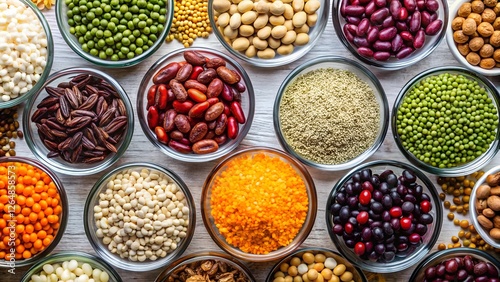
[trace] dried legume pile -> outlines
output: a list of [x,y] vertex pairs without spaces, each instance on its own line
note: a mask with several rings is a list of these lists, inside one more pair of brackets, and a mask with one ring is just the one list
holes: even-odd
[[166,282],[205,281],[230,281],[245,282],[249,281],[245,273],[223,261],[215,260],[198,260],[200,261],[195,261],[183,266],[179,266],[167,279]]
[[437,281],[487,281],[496,282],[500,281],[499,276],[499,271],[496,266],[489,262],[482,259],[478,259],[469,255],[464,256],[458,256],[447,259],[434,266],[425,267],[424,274],[425,280],[422,282]]
[[[59,193],[55,184],[49,176],[41,170],[31,165],[17,162],[4,162],[0,164],[0,209],[2,212],[2,218],[0,218],[0,228],[2,232],[0,235],[0,259],[10,260],[12,254],[11,249],[12,243],[10,235],[13,228],[15,231],[15,260],[28,259],[40,252],[50,245],[57,233],[60,226],[60,220],[63,212]],[[12,175],[16,175],[15,184],[15,198],[11,197],[8,193],[9,189],[9,179]],[[15,208],[12,208],[12,202],[15,202]]]
[[256,254],[265,254],[287,245],[294,239],[304,223],[308,210],[308,197],[304,181],[291,165],[285,162],[278,157],[273,157],[263,153],[258,153],[252,156],[247,155],[234,158],[228,162],[223,172],[215,178],[212,189],[211,202],[211,214],[219,231],[225,238],[228,243],[246,252]]
[[427,77],[411,88],[404,98],[397,112],[396,129],[403,146],[418,159],[434,167],[447,168],[461,165],[473,161],[487,151],[490,145],[494,141],[498,124],[498,115],[497,110],[486,90],[476,80],[457,74],[444,73]]
[[279,116],[282,132],[288,144],[300,155],[312,161],[323,164],[339,164],[356,157],[367,150],[374,142],[380,127],[380,110],[374,92],[367,83],[363,81],[352,72],[330,68],[314,70],[300,76],[286,88],[282,98],[279,110]]
[[30,277],[30,282],[60,281],[68,281],[83,282],[85,281],[106,282],[110,280],[109,274],[105,271],[101,269],[92,267],[89,263],[83,263],[76,260],[69,260],[61,263],[51,264],[44,264],[41,272],[35,274]]
[[15,148],[17,144],[11,139],[22,138],[24,133],[19,129],[19,122],[17,121],[18,115],[17,110],[17,106],[12,108],[4,109],[0,109],[0,157],[5,156],[15,156],[16,154]]
[[184,47],[188,47],[192,45],[195,39],[201,37],[208,38],[212,30],[208,16],[208,0],[175,0],[174,17],[172,21],[172,26],[167,37],[166,41],[169,42],[175,39],[182,43]]
[[31,0],[38,8],[39,10],[50,9],[52,9],[51,8],[54,4],[55,6],[56,0]]

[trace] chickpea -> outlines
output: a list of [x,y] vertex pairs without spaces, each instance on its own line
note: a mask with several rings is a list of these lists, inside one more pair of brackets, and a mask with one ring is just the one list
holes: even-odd
[[458,30],[453,33],[454,42],[455,41],[457,43],[465,43],[469,40],[469,36],[465,35],[462,30]]
[[483,23],[484,22],[493,23],[497,17],[495,12],[491,9],[490,8],[486,8],[481,14]]
[[[484,43],[484,39],[481,37],[476,37],[472,39],[471,39],[468,44],[468,49],[469,47],[470,51],[476,52],[480,50],[483,47]],[[468,52],[465,54],[462,53],[462,55],[466,56],[468,53]],[[466,45],[465,43],[464,45]]]
[[485,6],[483,2],[484,1],[479,0],[475,0],[471,2],[471,8],[472,12],[477,13],[482,13],[484,10]]
[[466,17],[470,14],[472,10],[472,6],[471,3],[463,3],[458,10],[458,16],[466,18],[464,17]]

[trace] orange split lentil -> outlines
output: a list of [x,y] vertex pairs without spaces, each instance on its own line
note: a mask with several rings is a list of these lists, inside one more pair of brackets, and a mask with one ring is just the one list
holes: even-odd
[[309,201],[305,183],[292,166],[278,157],[273,157],[263,153],[257,153],[252,156],[248,155],[237,157],[229,161],[224,171],[215,178],[211,196],[211,214],[214,218],[214,222],[220,233],[228,243],[248,253],[257,254],[266,254],[279,248],[290,244],[302,227],[307,215]]
[[[1,230],[0,239],[0,259],[10,260],[13,254],[17,260],[30,258],[45,249],[53,240],[59,228],[62,209],[60,202],[60,197],[55,184],[49,175],[38,168],[28,164],[17,162],[4,162],[0,164],[0,226]],[[9,188],[9,179],[12,181]],[[16,191],[13,195],[11,191]]]

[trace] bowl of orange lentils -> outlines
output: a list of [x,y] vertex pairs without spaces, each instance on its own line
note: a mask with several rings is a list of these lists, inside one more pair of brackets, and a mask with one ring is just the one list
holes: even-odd
[[29,265],[48,255],[55,247],[61,239],[67,223],[68,211],[67,198],[62,184],[58,177],[45,166],[38,161],[23,157],[5,157],[0,159],[0,209],[2,215],[0,219],[0,264],[11,268]]
[[209,234],[218,246],[231,255],[240,259],[253,262],[266,262],[285,257],[301,245],[309,234],[314,224],[317,207],[317,197],[314,182],[306,167],[286,152],[272,148],[262,147],[254,147],[241,150],[232,154],[220,162],[209,174],[203,186],[201,200],[203,222]]

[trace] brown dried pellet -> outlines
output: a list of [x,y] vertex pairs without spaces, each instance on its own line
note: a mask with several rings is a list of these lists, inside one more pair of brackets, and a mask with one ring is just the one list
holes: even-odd
[[458,219],[456,219],[453,221],[454,225],[459,226],[460,222],[460,220]]
[[[465,234],[465,238],[468,239],[472,239],[472,234],[470,232],[466,232]],[[474,239],[475,241],[475,238]]]
[[456,205],[460,205],[462,202],[460,198],[456,196],[456,197],[453,198],[453,203]]
[[440,193],[439,196],[440,200],[443,200],[441,201],[445,200],[446,196],[446,194],[444,193]]
[[454,245],[450,243],[449,245],[448,243],[448,249],[450,249],[454,248]]
[[452,236],[451,239],[453,243],[455,243],[459,242],[459,238],[456,236]]
[[468,196],[470,196],[472,191],[472,189],[471,188],[467,188],[464,190],[464,194]]
[[465,231],[461,230],[458,232],[458,237],[461,238],[465,237]]
[[453,247],[456,248],[461,247],[461,243],[458,242],[454,244]]
[[449,208],[451,212],[457,211],[456,210],[457,207],[455,205],[451,205]]
[[465,203],[469,203],[470,199],[470,196],[467,195],[462,197],[462,202]]
[[446,249],[446,245],[444,243],[440,243],[438,246],[438,250],[445,250]]
[[458,213],[463,213],[464,209],[463,210],[463,206],[459,205],[461,206],[457,206],[456,211]]
[[20,130],[17,131],[17,136],[22,139],[23,137],[23,132]]
[[448,201],[445,201],[443,204],[445,208],[449,209],[451,205],[452,204]]
[[454,214],[452,213],[448,213],[447,217],[448,217],[449,220],[453,220],[454,218]]

